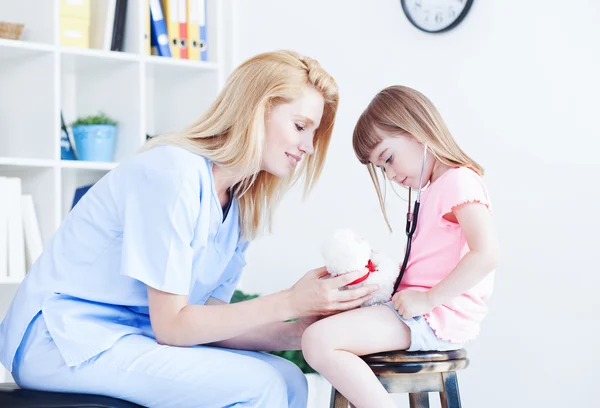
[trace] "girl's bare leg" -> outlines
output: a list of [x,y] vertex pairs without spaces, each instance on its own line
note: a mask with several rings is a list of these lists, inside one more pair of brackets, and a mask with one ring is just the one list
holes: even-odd
[[302,349],[307,362],[322,375],[357,408],[391,408],[395,406],[392,399],[368,366],[359,356],[379,352],[407,349],[410,345],[410,330],[395,314],[389,307],[382,305],[356,309],[326,318],[315,323],[305,330],[302,340]]

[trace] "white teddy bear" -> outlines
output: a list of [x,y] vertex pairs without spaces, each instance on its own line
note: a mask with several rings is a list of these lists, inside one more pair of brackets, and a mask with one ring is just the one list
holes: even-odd
[[322,252],[327,270],[332,277],[351,272],[368,268],[369,272],[346,287],[353,289],[369,284],[379,284],[379,290],[373,293],[371,299],[362,306],[369,306],[384,303],[390,300],[395,282],[399,272],[399,264],[388,257],[372,250],[368,243],[351,230],[341,229],[336,231],[323,245]]

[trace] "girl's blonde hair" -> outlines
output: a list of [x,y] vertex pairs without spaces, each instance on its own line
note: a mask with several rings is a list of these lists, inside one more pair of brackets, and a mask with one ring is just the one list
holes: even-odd
[[484,169],[459,148],[438,111],[428,98],[416,90],[403,86],[391,86],[379,92],[361,115],[355,127],[353,135],[353,147],[358,160],[366,165],[376,190],[384,217],[388,226],[391,230],[385,207],[384,198],[375,165],[369,162],[369,158],[373,150],[383,140],[376,130],[385,131],[395,135],[409,134],[422,144],[426,144],[429,150],[438,161],[450,167],[468,167],[483,177]]
[[[220,167],[240,172],[243,180],[232,187],[232,194],[238,199],[241,213],[240,222],[243,236],[249,240],[259,235],[265,227],[270,230],[274,211],[286,191],[301,177],[305,178],[305,195],[309,192],[321,174],[335,121],[339,98],[337,85],[332,77],[314,60],[291,51],[282,50],[260,54],[246,61],[234,70],[216,99],[205,113],[195,122],[181,132],[154,137],[143,146],[145,150],[160,144],[176,145],[205,157]],[[314,137],[314,154],[306,157],[290,176],[281,179],[260,170],[265,137],[265,119],[271,108],[279,104],[288,103],[302,95],[306,86],[314,87],[324,97],[324,109],[321,121]]]

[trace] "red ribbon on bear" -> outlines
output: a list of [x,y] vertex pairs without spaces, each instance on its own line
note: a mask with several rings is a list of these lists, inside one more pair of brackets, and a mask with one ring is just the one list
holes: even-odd
[[376,269],[374,265],[370,259],[369,259],[368,263],[366,266],[366,267],[368,270],[367,274],[366,274],[362,277],[348,284],[347,286],[354,285],[355,285],[364,281],[370,276],[370,273],[375,272]]

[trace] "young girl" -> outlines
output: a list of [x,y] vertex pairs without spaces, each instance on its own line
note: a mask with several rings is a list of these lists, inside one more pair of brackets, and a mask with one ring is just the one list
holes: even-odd
[[367,365],[359,356],[393,350],[448,350],[461,348],[478,335],[481,321],[487,312],[486,302],[492,293],[493,274],[498,258],[498,245],[492,221],[490,200],[482,179],[483,169],[459,148],[436,109],[425,96],[408,87],[394,86],[381,91],[362,114],[354,130],[353,146],[359,161],[367,166],[373,180],[386,222],[387,216],[376,170],[378,166],[389,180],[414,190],[425,187],[420,198],[420,207],[409,259],[404,276],[390,302],[384,305],[362,308],[338,314],[316,322],[305,331],[302,340],[302,348],[308,363],[321,373],[356,407],[393,408],[394,402]]

